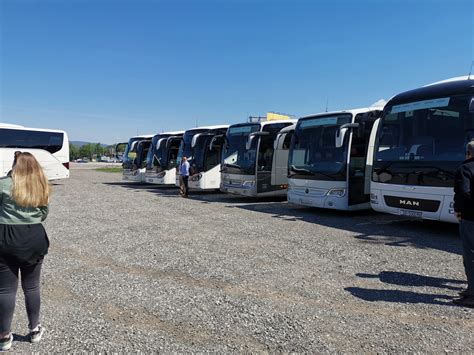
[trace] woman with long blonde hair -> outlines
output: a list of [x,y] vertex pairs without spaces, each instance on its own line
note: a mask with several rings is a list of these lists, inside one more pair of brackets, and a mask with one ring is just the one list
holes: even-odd
[[0,178],[0,352],[11,348],[13,340],[11,325],[14,311],[19,274],[20,274],[29,324],[29,338],[32,343],[40,342],[44,329],[39,322],[40,308],[40,277],[43,258],[48,253],[49,241],[46,233],[41,223],[47,217],[50,187],[41,167],[33,155],[26,152],[15,152],[14,160],[12,169],[6,177]]

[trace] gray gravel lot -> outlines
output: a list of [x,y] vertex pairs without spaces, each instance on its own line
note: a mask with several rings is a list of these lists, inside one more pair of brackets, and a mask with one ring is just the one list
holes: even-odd
[[24,352],[118,351],[125,352],[177,351],[250,352],[474,352],[474,310],[454,306],[449,302],[465,284],[461,255],[461,246],[455,225],[402,220],[397,217],[369,212],[352,214],[295,207],[282,201],[246,199],[218,194],[196,194],[187,199],[178,198],[174,189],[121,183],[121,174],[100,172],[73,166],[70,180],[55,182],[50,215],[45,224],[51,241],[51,249],[46,259],[42,283],[42,321],[47,330],[43,341],[35,346],[25,341],[26,325],[23,298],[19,297],[13,326],[16,339],[13,350]]

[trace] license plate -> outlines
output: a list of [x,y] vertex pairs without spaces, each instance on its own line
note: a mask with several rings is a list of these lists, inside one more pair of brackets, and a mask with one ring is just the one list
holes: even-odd
[[312,201],[310,200],[304,199],[300,199],[300,203],[304,205],[310,205],[310,206],[312,205]]
[[418,218],[422,219],[422,212],[420,211],[416,211],[406,210],[400,209],[399,212],[400,215],[409,217]]

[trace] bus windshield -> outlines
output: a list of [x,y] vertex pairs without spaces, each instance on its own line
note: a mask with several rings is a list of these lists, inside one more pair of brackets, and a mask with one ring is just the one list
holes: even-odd
[[147,169],[150,169],[157,164],[158,164],[158,160],[153,158],[156,153],[156,146],[160,138],[160,136],[154,136],[152,139],[150,148],[148,151],[146,159]]
[[123,164],[129,164],[131,165],[136,157],[138,142],[141,138],[131,138],[128,143],[125,149],[123,157]]
[[455,168],[464,158],[464,145],[474,137],[474,116],[468,109],[471,97],[467,95],[445,97],[421,101],[401,103],[387,108],[380,122],[374,162],[374,181],[379,181],[378,176],[384,172],[383,181],[387,183],[418,184],[440,186],[452,186],[452,179]]
[[250,133],[256,132],[260,131],[260,124],[248,124],[246,125],[241,125],[230,127],[227,132],[227,141],[224,148],[223,158],[223,162],[228,172],[236,172],[234,173],[244,172],[250,174],[255,173],[256,165],[257,147],[258,139],[253,139],[249,150],[246,149],[246,144]]
[[192,129],[194,130],[186,131],[182,138],[178,153],[177,161],[180,162],[183,156],[186,156],[191,165],[193,158],[193,149],[191,145],[194,135],[205,132],[208,130],[206,129]]
[[161,171],[166,167],[167,153],[166,145],[169,135],[157,135],[152,138],[151,146],[147,154],[147,160],[146,158],[147,166],[148,171],[154,169],[157,173]]
[[345,179],[348,140],[349,134],[346,134],[343,147],[336,147],[336,133],[341,125],[352,122],[352,114],[346,112],[345,114],[322,116],[311,118],[300,119],[296,127],[294,137],[289,155],[290,174],[294,177],[301,177],[306,178],[311,175],[313,178],[322,179],[341,180]]

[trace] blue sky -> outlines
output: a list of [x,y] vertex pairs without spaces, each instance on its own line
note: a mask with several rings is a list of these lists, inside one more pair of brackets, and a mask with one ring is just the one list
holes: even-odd
[[71,139],[108,143],[126,140],[131,135],[189,128],[200,125],[244,122],[249,115],[262,115],[269,111],[289,113],[298,116],[324,111],[327,101],[330,110],[368,106],[381,98],[388,99],[396,93],[449,77],[467,75],[474,56],[474,8],[471,0],[429,1],[405,0],[391,1],[229,0],[169,1],[135,0],[0,0],[0,121],[30,126],[65,129]]

